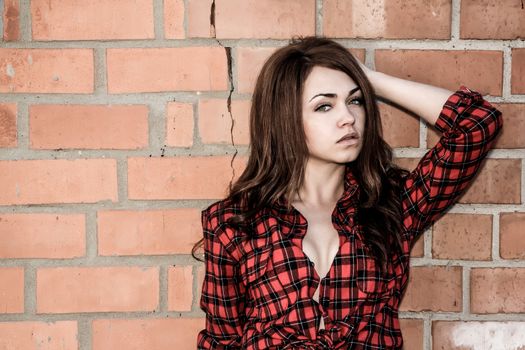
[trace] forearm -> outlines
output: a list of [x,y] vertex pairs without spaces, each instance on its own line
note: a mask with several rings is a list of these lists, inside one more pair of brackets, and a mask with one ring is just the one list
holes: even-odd
[[448,97],[455,92],[426,84],[420,83],[391,76],[384,73],[371,70],[368,70],[367,75],[373,86],[378,96],[393,102],[411,111],[422,118],[433,127]]

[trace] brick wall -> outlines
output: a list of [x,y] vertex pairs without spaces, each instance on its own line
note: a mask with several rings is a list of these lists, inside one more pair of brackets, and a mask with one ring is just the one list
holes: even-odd
[[[337,39],[369,66],[393,75],[455,90],[461,83],[480,92],[503,111],[506,126],[473,185],[448,214],[426,232],[413,251],[411,280],[400,313],[407,349],[481,349],[522,349],[525,345],[525,169],[525,11],[520,0],[375,0],[236,0],[0,0],[0,204],[0,349],[194,349],[196,335],[205,323],[198,305],[203,266],[188,255],[193,242],[201,238],[200,210],[225,194],[227,183],[241,173],[247,155],[250,94],[258,69],[266,57],[293,35],[323,34]],[[438,135],[423,122],[382,103],[385,138],[394,147],[398,162],[412,168],[421,156],[438,141]]]

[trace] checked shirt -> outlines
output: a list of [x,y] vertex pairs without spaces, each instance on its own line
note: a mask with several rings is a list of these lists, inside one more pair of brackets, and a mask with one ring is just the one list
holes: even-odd
[[[326,276],[318,276],[312,263],[302,250],[302,240],[307,230],[307,220],[293,207],[287,212],[284,198],[261,210],[254,219],[255,235],[250,236],[229,226],[225,220],[239,212],[238,206],[225,200],[215,202],[202,211],[205,257],[205,273],[199,307],[207,314],[205,328],[198,334],[197,349],[401,349],[403,342],[398,316],[399,305],[408,280],[410,250],[415,240],[453,205],[473,180],[503,125],[501,113],[477,93],[462,85],[445,103],[434,126],[442,135],[437,144],[424,155],[412,172],[404,178],[401,192],[403,215],[403,252],[393,256],[386,274],[381,275],[369,248],[364,244],[363,229],[355,219],[358,206],[357,200],[360,188],[350,168],[346,167],[344,182],[344,192],[332,212],[332,222],[339,235],[339,250]],[[319,303],[312,298],[319,285]],[[321,316],[324,321],[325,329],[319,329]]]

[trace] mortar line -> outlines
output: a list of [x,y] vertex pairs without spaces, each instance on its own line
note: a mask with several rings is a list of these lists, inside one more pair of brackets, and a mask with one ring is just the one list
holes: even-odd
[[159,302],[157,306],[157,313],[169,312],[168,299],[168,295],[167,297],[168,291],[168,266],[164,265],[160,265],[159,268]]
[[77,334],[78,340],[79,350],[92,350],[92,326],[93,318],[85,318],[80,320],[76,319],[78,330],[78,336]]
[[315,27],[316,25],[315,31],[315,35],[318,36],[323,36],[323,16],[324,12],[323,7],[323,0],[316,0],[315,13]]
[[4,43],[4,22],[5,8],[5,4],[4,0],[0,0],[0,38],[3,45]]
[[451,7],[451,38],[450,42],[452,43],[456,43],[460,42],[461,38],[460,39],[461,11],[461,0],[452,0]]
[[19,16],[20,22],[19,20],[20,30],[20,45],[27,45],[27,43],[31,42],[32,38],[32,25],[30,0],[19,0]]
[[470,305],[470,267],[468,266],[463,266],[462,271],[462,304],[463,302],[462,309],[462,313],[466,316],[470,315],[471,314]]
[[93,48],[94,62],[94,92],[91,96],[101,96],[102,98],[108,94],[107,89],[107,66],[106,61],[107,49],[103,48]]
[[154,40],[160,39],[163,40],[165,39],[165,33],[164,29],[165,25],[164,20],[164,0],[154,0],[152,6],[153,6],[154,36]]
[[[30,134],[29,136],[30,128],[30,121],[29,106],[27,102],[23,101],[18,101],[16,109],[17,111],[17,143],[16,150],[24,153],[30,151]],[[12,154],[17,152],[11,148],[9,154],[14,155]],[[16,157],[13,159],[17,159]]]
[[36,277],[36,267],[28,261],[24,261],[22,265],[19,263],[13,266],[22,266],[24,269],[24,317],[33,318],[36,314],[36,291],[36,284],[37,286]]
[[[481,50],[488,51],[502,51],[505,47],[514,48],[525,48],[525,40],[517,39],[506,40],[486,39],[460,39],[456,41],[445,39],[381,39],[375,40],[356,38],[331,38],[344,46],[355,48],[398,49],[418,50],[469,51]],[[5,47],[12,48],[103,48],[165,48],[188,47],[197,47],[201,46],[212,47],[217,45],[216,38],[188,38],[183,40],[161,39],[156,40],[136,39],[83,40],[32,41],[28,42],[5,42]],[[261,47],[278,47],[288,44],[289,39],[250,39],[241,38],[237,39],[221,39],[223,46],[238,47],[252,46]],[[24,2],[29,0],[20,0]]]
[[500,254],[500,213],[502,212],[500,212],[493,213],[492,218],[492,260],[495,261],[502,261]]
[[423,341],[424,350],[432,350],[432,324],[431,315],[427,315],[424,319]]
[[512,94],[511,89],[511,78],[512,72],[511,74],[512,64],[512,58],[511,47],[507,46],[503,48],[503,57],[502,80],[502,97],[504,101],[510,98]]
[[92,262],[96,260],[98,256],[98,229],[97,225],[98,221],[98,211],[97,207],[83,212],[85,220],[85,237],[86,241],[85,254],[86,260]]

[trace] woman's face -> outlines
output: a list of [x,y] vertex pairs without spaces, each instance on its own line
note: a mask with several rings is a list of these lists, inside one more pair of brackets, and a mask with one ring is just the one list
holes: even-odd
[[[310,157],[327,162],[342,163],[354,161],[357,157],[361,149],[365,122],[365,112],[362,93],[354,81],[344,72],[315,65],[305,82],[302,100],[303,125],[305,130]],[[357,133],[357,138],[346,141],[337,142],[346,135],[353,132]]]

